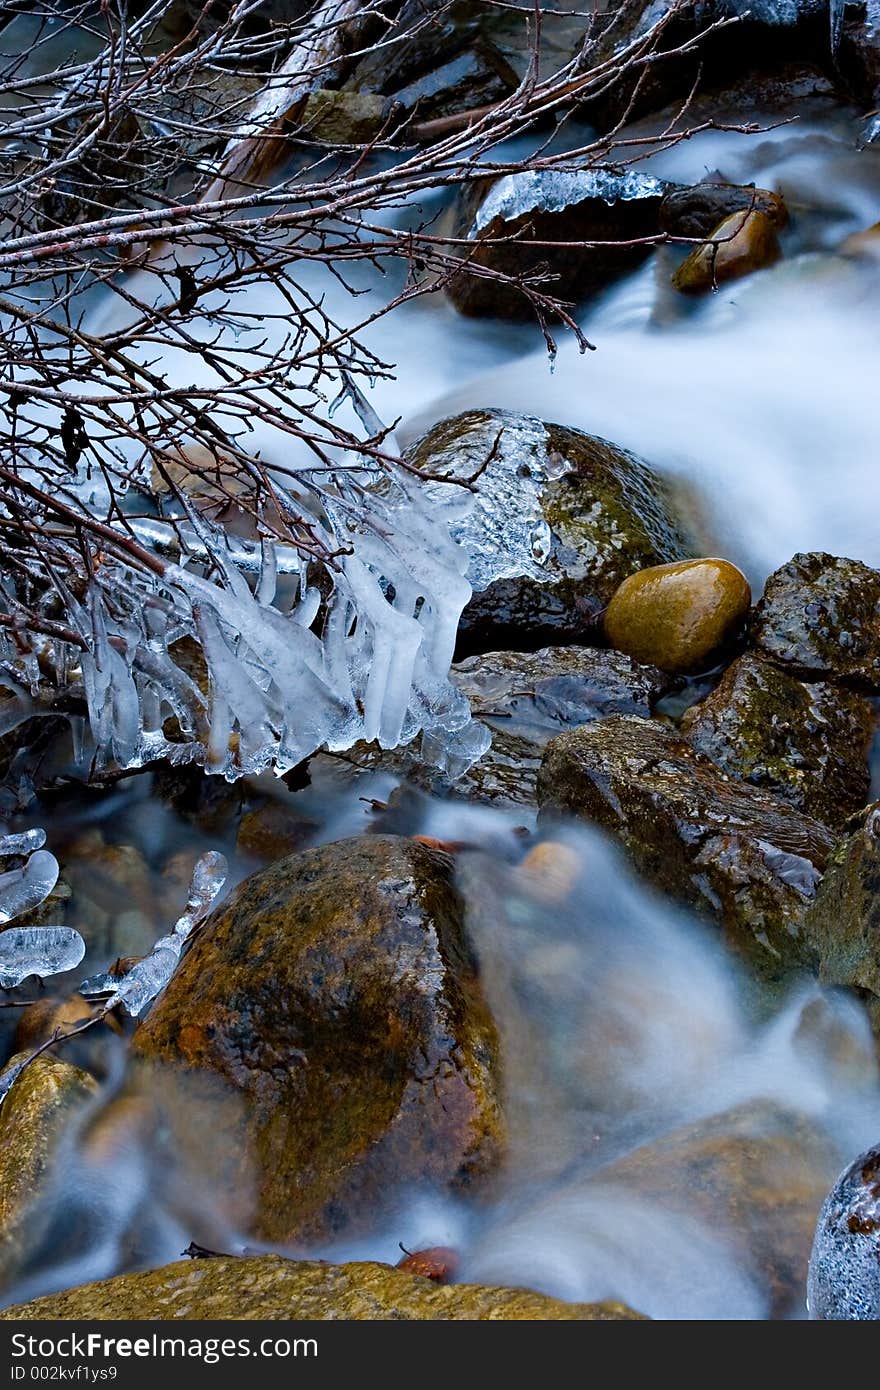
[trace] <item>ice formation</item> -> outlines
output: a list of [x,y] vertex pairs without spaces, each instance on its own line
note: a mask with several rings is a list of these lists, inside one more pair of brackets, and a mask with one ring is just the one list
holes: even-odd
[[83,983],[80,988],[85,997],[103,996],[102,1014],[120,1005],[133,1017],[138,1016],[169,982],[175,970],[184,946],[191,933],[207,914],[225,882],[228,870],[227,861],[222,854],[212,851],[202,855],[195,866],[186,908],[171,932],[157,941],[147,956],[141,960],[121,979],[105,974]]
[[[469,706],[448,680],[459,616],[472,591],[465,575],[469,556],[451,539],[448,527],[469,495],[451,486],[429,500],[420,482],[405,475],[358,477],[355,491],[340,472],[334,484],[315,484],[310,509],[278,487],[275,494],[289,507],[291,524],[306,522],[333,558],[317,588],[318,569],[281,541],[244,542],[193,509],[182,518],[141,522],[137,533],[145,549],[163,557],[160,574],[119,556],[103,556],[83,594],[65,593],[67,619],[79,642],[40,638],[34,650],[23,650],[19,632],[0,629],[0,683],[6,687],[0,733],[37,714],[58,712],[46,707],[42,675],[48,662],[55,667],[60,689],[81,688],[89,718],[73,720],[78,762],[132,769],[163,756],[175,762],[196,761],[231,780],[273,765],[280,774],[323,746],[337,752],[364,738],[389,749],[425,733],[450,766],[472,762],[487,744],[484,732],[470,723]],[[47,610],[58,600],[51,586],[46,593]],[[205,660],[193,660],[193,639]]]
[[[42,925],[13,927],[0,930],[0,989],[14,988],[30,975],[44,977],[65,972],[79,964],[85,954],[85,944],[79,933],[67,926]],[[44,849],[45,833],[39,828],[0,837],[0,857],[27,856],[24,864],[0,874],[0,924],[4,925],[39,907],[51,893],[58,879],[59,867],[54,855]]]

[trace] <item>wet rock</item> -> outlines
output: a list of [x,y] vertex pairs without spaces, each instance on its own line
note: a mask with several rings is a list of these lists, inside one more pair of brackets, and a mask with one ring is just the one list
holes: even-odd
[[768,1315],[779,1318],[802,1314],[808,1262],[816,1214],[840,1161],[835,1149],[806,1118],[771,1103],[747,1104],[686,1126],[643,1147],[603,1169],[593,1181],[610,1194],[616,1189],[642,1198],[652,1207],[701,1219],[738,1255],[738,1260],[766,1298]]
[[311,820],[293,804],[280,797],[263,797],[248,808],[242,816],[239,826],[236,848],[238,853],[266,863],[270,863],[296,852],[303,847],[318,829],[317,823]]
[[753,638],[761,653],[810,680],[823,679],[837,681],[880,692],[880,572],[854,560],[816,552],[799,554],[769,577],[754,615]]
[[678,268],[672,278],[674,288],[687,295],[704,293],[725,282],[743,277],[772,264],[779,259],[780,251],[775,224],[764,212],[734,212],[715,226],[708,239],[690,253]]
[[667,894],[694,907],[702,915],[721,924],[729,942],[771,980],[805,957],[800,927],[834,843],[827,828],[759,789],[732,779],[664,724],[631,716],[614,716],[559,736],[547,745],[538,781],[538,799],[544,816],[559,812],[578,815],[607,829],[618,838],[639,870]]
[[870,780],[867,756],[877,722],[875,707],[866,696],[821,682],[805,683],[760,657],[747,653],[729,667],[715,691],[684,714],[680,727],[695,748],[731,774],[775,794],[804,813],[836,827],[866,802]]
[[[639,171],[617,172],[601,168],[573,171],[546,170],[509,174],[494,182],[480,185],[480,203],[473,209],[474,191],[469,188],[460,208],[456,234],[474,245],[458,248],[458,254],[467,257],[468,265],[519,277],[534,276],[541,267],[547,269],[546,293],[568,302],[578,303],[607,288],[614,280],[636,267],[651,252],[651,244],[619,245],[659,233],[659,207],[667,185]],[[470,316],[493,315],[511,319],[534,319],[534,309],[518,289],[463,270],[450,281],[447,292],[459,311]],[[576,248],[571,242],[607,243]],[[552,242],[566,243],[555,250]]]
[[431,120],[467,111],[501,101],[518,86],[517,75],[500,51],[493,44],[479,39],[469,48],[428,71],[394,92],[393,98],[405,111],[414,113],[419,121]]
[[178,1262],[152,1271],[130,1274],[66,1291],[0,1312],[0,1320],[124,1319],[139,1320],[217,1319],[312,1320],[533,1320],[632,1320],[640,1317],[620,1303],[571,1304],[527,1290],[442,1285],[378,1263],[335,1265],[319,1262],[295,1262],[269,1255],[238,1259],[226,1257]]
[[880,803],[874,803],[851,833],[839,842],[830,859],[823,881],[804,923],[804,935],[822,981],[853,990],[861,1000],[869,1016],[875,1035],[880,1039]]
[[604,619],[605,632],[611,645],[641,661],[650,663],[670,672],[704,671],[714,657],[737,636],[745,621],[752,600],[747,578],[734,566],[725,560],[709,558],[682,561],[651,567],[628,576],[613,594]]
[[220,1076],[245,1101],[249,1116],[247,1127],[259,1173],[257,1234],[270,1240],[316,1239],[356,1229],[409,1181],[457,1190],[477,1183],[493,1171],[502,1138],[496,1088],[495,1034],[469,956],[449,857],[421,845],[391,836],[341,841],[291,857],[247,880],[201,930],[171,983],[134,1039],[139,1057]]
[[451,680],[468,698],[473,715],[492,731],[492,745],[466,773],[454,781],[427,765],[418,752],[407,748],[386,752],[374,745],[352,751],[351,758],[361,767],[395,772],[429,793],[507,807],[534,806],[536,780],[544,745],[564,728],[575,727],[611,713],[649,714],[658,700],[676,684],[657,668],[643,666],[621,653],[583,647],[559,647],[530,652],[487,653],[470,657],[452,667]]
[[0,1283],[9,1283],[25,1252],[39,1236],[37,1206],[41,1191],[48,1179],[65,1132],[74,1116],[97,1091],[97,1083],[87,1073],[48,1053],[38,1058],[27,1067],[13,1085],[0,1108]]
[[298,122],[303,135],[318,142],[333,145],[357,145],[369,143],[379,136],[387,122],[389,103],[382,97],[366,93],[325,89],[321,88],[310,94]]
[[880,1150],[880,1145],[863,1154],[841,1174],[824,1204],[817,1224],[809,1268],[807,1301],[810,1318],[816,1320],[880,1320]]
[[766,215],[777,228],[783,228],[788,222],[788,211],[781,196],[769,190],[731,184],[718,180],[707,179],[691,187],[670,189],[664,196],[659,209],[659,222],[661,229],[672,236],[697,239],[707,239],[718,225],[732,214],[746,212],[754,208]]
[[581,640],[625,577],[648,566],[681,559],[689,553],[689,543],[674,515],[667,486],[642,460],[604,440],[527,416],[500,410],[475,410],[441,421],[411,446],[407,461],[433,477],[474,478],[475,501],[471,510],[451,531],[471,556],[467,574],[475,592],[463,614],[460,629],[461,654],[518,647],[536,648],[560,639]]

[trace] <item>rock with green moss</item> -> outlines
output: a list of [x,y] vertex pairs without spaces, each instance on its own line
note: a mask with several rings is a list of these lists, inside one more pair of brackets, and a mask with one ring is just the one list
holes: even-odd
[[868,1013],[875,1035],[880,1039],[880,805],[879,801],[868,809],[848,835],[835,848],[815,901],[806,917],[804,928],[805,937],[821,979],[826,983],[851,989],[860,997]]
[[387,108],[389,104],[383,97],[367,93],[319,88],[309,95],[300,119],[301,137],[330,145],[360,145],[372,142],[380,135],[387,123]]
[[51,1177],[54,1162],[68,1127],[98,1088],[93,1078],[78,1068],[46,1052],[30,1064],[15,1082],[0,1107],[0,1282],[5,1286],[10,1283],[23,1257],[41,1235],[39,1199]]
[[0,1320],[276,1320],[300,1322],[318,1320],[635,1320],[641,1316],[618,1302],[569,1303],[528,1290],[441,1284],[387,1265],[365,1262],[343,1265],[287,1260],[275,1255],[235,1259],[227,1257],[178,1262],[152,1271],[122,1275],[0,1311]]
[[729,773],[778,796],[806,814],[835,828],[866,802],[870,780],[867,756],[878,718],[872,702],[862,694],[821,682],[805,682],[758,656],[748,652],[729,667],[715,691],[685,714],[680,727],[693,745]]
[[476,1185],[494,1171],[503,1138],[497,1092],[496,1037],[464,935],[462,912],[449,856],[405,838],[380,836],[336,842],[286,859],[246,880],[198,934],[169,986],[137,1034],[134,1046],[139,1058],[219,1076],[246,1104],[241,1160],[256,1165],[258,1188],[254,1233],[269,1240],[321,1239],[359,1229],[408,1183],[458,1191]]
[[820,552],[800,553],[770,576],[755,611],[753,626],[755,644],[764,655],[810,680],[823,679],[842,682],[872,691],[880,691],[880,572],[860,562]]
[[624,579],[609,603],[604,619],[605,632],[611,645],[641,661],[652,663],[669,672],[697,672],[710,666],[741,632],[750,608],[751,594],[747,579],[737,567],[725,560],[712,557],[675,562],[645,569]]
[[559,640],[582,640],[625,577],[648,566],[687,557],[690,543],[676,518],[667,486],[647,464],[607,441],[528,416],[500,410],[474,410],[438,423],[410,448],[407,462],[434,477],[473,479],[474,506],[452,529],[470,556],[468,575],[475,592],[462,617],[461,643],[470,652],[529,646],[533,649]]
[[728,941],[769,979],[777,979],[802,958],[801,922],[813,898],[834,841],[827,828],[764,791],[731,778],[665,724],[632,716],[615,716],[561,735],[547,744],[538,781],[538,797],[543,817],[564,813],[586,818],[616,835],[639,870],[666,893],[720,924]]

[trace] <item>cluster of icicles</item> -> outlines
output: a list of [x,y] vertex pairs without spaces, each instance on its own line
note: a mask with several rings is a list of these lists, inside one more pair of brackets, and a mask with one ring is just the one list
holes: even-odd
[[88,717],[70,715],[70,698],[62,702],[74,734],[74,761],[79,767],[134,769],[161,757],[177,763],[195,761],[231,780],[273,766],[281,774],[322,747],[341,752],[363,739],[391,749],[423,733],[425,755],[455,775],[481,754],[488,739],[448,677],[460,614],[472,591],[465,576],[468,554],[450,538],[448,524],[461,507],[461,489],[447,504],[426,497],[418,481],[399,476],[375,488],[360,488],[356,506],[326,492],[320,497],[326,551],[336,554],[323,592],[315,585],[315,571],[295,548],[272,540],[245,542],[193,511],[185,521],[141,520],[134,522],[140,544],[162,559],[162,574],[103,555],[82,595],[64,592],[65,621],[80,640],[32,636],[26,642],[11,628],[0,632],[1,735],[36,715],[59,715],[59,701],[47,697],[46,669],[52,669],[54,691],[79,692]]
[[[150,952],[121,976],[106,972],[80,983],[78,990],[85,999],[101,1001],[97,1012],[89,1017],[93,1022],[119,1006],[134,1018],[140,1015],[172,978],[187,939],[209,911],[226,880],[228,868],[224,855],[210,850],[195,865],[186,907],[170,933],[157,940]],[[31,976],[43,978],[73,970],[85,958],[85,941],[75,929],[61,925],[8,926],[0,931],[0,988],[12,989]],[[23,856],[25,864],[0,875],[0,922],[7,923],[39,908],[54,890],[59,874],[58,861],[44,848],[45,834],[40,828],[0,837],[0,856]],[[0,1074],[0,1103],[29,1060],[19,1057]]]

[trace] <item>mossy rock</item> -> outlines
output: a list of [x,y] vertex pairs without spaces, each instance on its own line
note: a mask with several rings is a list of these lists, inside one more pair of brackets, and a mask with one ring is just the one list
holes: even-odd
[[764,791],[731,778],[661,721],[628,716],[615,716],[558,736],[547,745],[538,781],[538,796],[543,818],[566,812],[601,825],[619,840],[638,869],[666,893],[723,926],[727,940],[770,980],[778,979],[805,958],[800,924],[812,900],[834,840],[827,828]]
[[496,1038],[468,949],[449,856],[401,837],[378,836],[337,842],[286,859],[246,880],[198,934],[173,979],[134,1039],[138,1057],[218,1076],[245,1101],[248,1118],[241,1139],[243,1161],[255,1162],[258,1174],[256,1234],[269,1240],[320,1239],[357,1230],[409,1183],[459,1191],[485,1179],[495,1169],[502,1138],[496,1079]]
[[527,1290],[441,1284],[383,1264],[365,1262],[343,1265],[289,1261],[274,1255],[240,1259],[224,1257],[179,1262],[148,1272],[127,1274],[2,1310],[0,1320],[275,1320],[299,1322],[321,1320],[639,1320],[641,1316],[619,1303],[568,1303]]
[[834,851],[815,901],[806,917],[804,928],[805,937],[820,977],[825,983],[851,989],[860,997],[867,1011],[876,1037],[880,1040],[880,805],[880,801],[869,808],[849,834],[840,841]]
[[800,553],[769,577],[753,618],[754,643],[764,655],[809,680],[824,679],[839,681],[875,692],[880,691],[880,572],[860,562],[822,552]]
[[686,712],[680,727],[694,747],[731,774],[775,794],[804,813],[837,828],[866,802],[870,780],[867,756],[878,718],[872,702],[861,694],[823,682],[806,683],[751,652],[733,662],[712,694]]
[[508,648],[537,648],[560,640],[583,641],[623,578],[649,566],[685,558],[692,552],[688,537],[678,522],[668,486],[646,463],[608,441],[528,416],[500,410],[474,410],[440,422],[411,446],[406,461],[433,477],[474,478],[475,505],[451,530],[471,556],[468,575],[475,591],[461,618],[460,637],[463,654]]
[[40,1235],[38,1211],[39,1199],[51,1176],[53,1166],[69,1124],[99,1088],[91,1075],[47,1052],[29,1064],[14,1083],[0,1108],[0,1281],[4,1286],[10,1283],[23,1257]]

